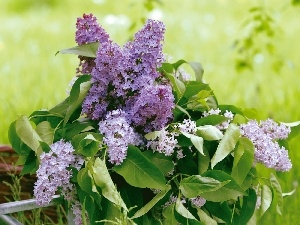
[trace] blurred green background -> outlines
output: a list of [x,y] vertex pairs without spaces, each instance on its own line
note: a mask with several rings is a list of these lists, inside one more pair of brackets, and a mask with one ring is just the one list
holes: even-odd
[[[142,22],[146,17],[162,20],[166,26],[164,50],[174,62],[180,59],[201,62],[205,70],[204,78],[211,86],[221,104],[233,104],[243,108],[257,108],[263,120],[270,116],[278,121],[288,122],[300,120],[300,108],[297,103],[300,96],[300,27],[299,16],[300,10],[299,1],[283,0],[186,0],[87,0],[83,1],[65,0],[1,0],[0,7],[0,143],[8,143],[7,131],[10,123],[20,115],[29,115],[33,110],[52,107],[64,99],[69,82],[75,74],[78,61],[76,56],[59,54],[55,56],[56,51],[75,46],[74,38],[76,18],[83,14],[92,12],[98,18],[98,22],[102,25],[116,42],[122,45],[141,27]],[[300,139],[298,135],[291,144],[292,150],[290,154],[294,167],[290,173],[277,174],[281,180],[283,192],[288,192],[297,187],[300,180],[299,162],[300,154]],[[274,215],[271,220],[274,224],[299,224],[297,216],[300,211],[299,190],[292,196],[286,197],[283,217]]]

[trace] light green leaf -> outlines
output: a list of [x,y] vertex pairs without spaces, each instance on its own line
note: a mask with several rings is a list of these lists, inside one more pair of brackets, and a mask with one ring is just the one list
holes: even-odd
[[177,200],[175,204],[175,210],[181,215],[186,218],[196,220],[196,218],[186,209],[182,203],[180,198],[177,198]]
[[134,219],[144,215],[145,214],[154,207],[155,204],[162,199],[171,188],[171,186],[169,185],[167,185],[165,190],[160,191],[157,195],[153,198],[144,206],[135,213],[131,219]]
[[49,145],[51,145],[53,142],[55,130],[52,128],[50,122],[46,121],[43,121],[37,125],[36,130],[37,134],[40,136],[43,141]]
[[71,92],[70,90],[69,104],[64,120],[64,125],[66,125],[66,124],[76,110],[82,103],[85,97],[89,90],[91,84],[90,81],[90,76],[88,75],[82,75],[76,80],[72,87]]
[[221,161],[234,150],[235,147],[240,135],[240,131],[238,126],[234,124],[230,124],[219,144],[215,153],[211,161],[211,167],[213,168],[217,163]]
[[270,181],[273,188],[274,191],[275,189],[274,197],[274,201],[278,202],[277,203],[276,207],[277,211],[280,215],[282,215],[283,207],[283,198],[281,186],[276,177],[272,172],[270,176]]
[[214,179],[220,182],[225,182],[230,181],[223,186],[216,190],[211,192],[205,192],[200,195],[208,201],[217,202],[221,202],[226,201],[231,199],[235,199],[240,196],[244,196],[248,194],[236,183],[236,182],[231,176],[223,171],[217,170],[210,170],[202,174],[203,177],[209,177]]
[[238,142],[237,147],[234,153],[234,160],[231,175],[236,181],[241,186],[243,182],[252,168],[254,159],[254,147],[251,141],[247,138],[241,137]]
[[259,211],[259,218],[261,218],[264,214],[270,207],[272,202],[272,191],[269,186],[265,185],[262,185],[261,188],[261,205]]
[[59,51],[55,54],[61,53],[64,54],[71,54],[88,57],[95,58],[96,58],[96,53],[100,45],[100,43],[98,42],[94,42],[90,43],[81,45],[66,49]]
[[282,195],[283,197],[288,196],[290,196],[294,194],[296,190],[297,189],[293,189],[292,191],[286,193],[282,193]]
[[190,139],[192,143],[199,152],[203,155],[204,155],[203,148],[203,138],[196,135],[185,132],[181,132],[184,136]]
[[203,81],[202,77],[203,78],[204,69],[203,68],[201,64],[202,63],[196,62],[189,62],[188,64],[190,65],[193,70],[195,75],[196,81],[202,82]]
[[38,134],[33,128],[30,123],[29,119],[25,116],[20,116],[16,121],[16,132],[22,141],[34,151],[35,151],[38,156],[42,153],[42,150],[39,142],[43,140],[41,138]]
[[219,129],[214,126],[210,125],[205,125],[195,128],[197,129],[196,134],[202,137],[203,137],[204,140],[212,141],[213,140],[218,140],[222,139],[224,135],[223,134]]
[[164,218],[164,225],[172,225],[177,224],[177,221],[174,215],[174,204],[172,204],[163,209],[162,214]]
[[197,213],[201,221],[202,222],[206,225],[216,225],[218,224],[217,221],[216,221],[208,215],[201,209],[199,208],[195,208],[197,209]]
[[152,131],[154,132],[150,132],[144,135],[144,137],[148,140],[154,140],[160,136],[161,132],[162,131]]
[[179,101],[183,95],[183,92],[184,94],[186,88],[184,83],[178,79],[172,74],[168,74],[168,72],[166,75],[167,77],[170,81],[176,94],[176,98],[178,102]]
[[160,170],[146,157],[145,157],[137,147],[131,145],[128,147],[127,156],[125,160],[124,160],[122,164],[114,167],[114,171],[123,176],[126,181],[131,185],[137,187],[144,188],[148,187],[149,188],[159,189],[161,190],[165,189],[166,180],[164,176]]
[[102,192],[102,195],[110,201],[119,206],[120,206],[126,210],[127,210],[127,208],[123,200],[117,190],[111,178],[106,166],[105,161],[101,160],[100,158],[96,158],[94,165],[92,166],[92,170],[89,172],[91,172],[96,185],[101,188]]
[[192,198],[203,194],[203,193],[216,191],[222,187],[230,182],[230,180],[224,181],[221,182],[213,178],[207,177],[203,177],[199,175],[193,175],[188,177],[181,180],[179,188],[183,195],[188,198]]

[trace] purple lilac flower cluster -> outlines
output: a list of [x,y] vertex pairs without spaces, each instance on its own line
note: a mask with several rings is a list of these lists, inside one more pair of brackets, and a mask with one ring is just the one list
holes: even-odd
[[[121,131],[128,132],[134,136],[134,130],[144,133],[161,129],[171,121],[173,117],[172,111],[175,107],[174,98],[170,84],[165,80],[157,70],[161,65],[164,60],[162,49],[162,43],[164,39],[165,28],[163,23],[155,20],[148,20],[142,29],[135,34],[134,40],[125,44],[123,48],[110,40],[106,32],[97,24],[96,18],[91,14],[78,18],[76,25],[77,29],[76,34],[76,41],[79,45],[98,41],[100,45],[92,64],[89,60],[81,63],[81,72],[90,72],[92,77],[91,80],[91,87],[82,105],[82,114],[93,120],[100,121],[99,126],[99,130],[105,136],[104,141],[108,148],[110,161],[115,164],[120,164],[126,157],[126,148],[133,140],[120,134],[120,130],[110,130],[109,125],[113,120],[118,129],[122,127]],[[122,112],[118,119],[113,115],[117,111]]]
[[258,122],[254,120],[250,120],[247,124],[240,125],[241,134],[246,137],[250,139],[253,143],[255,147],[255,161],[262,163],[269,168],[273,168],[278,171],[288,171],[292,168],[292,164],[289,158],[287,150],[279,145],[277,140],[288,138],[287,137],[290,132],[290,128],[282,124],[278,125],[277,123],[270,119],[265,121],[261,121],[259,125]]
[[204,197],[198,196],[197,197],[191,198],[189,199],[194,206],[200,208],[206,203],[206,199],[202,198]]
[[[110,41],[109,40],[109,36],[105,31],[97,22],[97,18],[92,15],[94,14],[84,14],[82,19],[81,17],[77,18],[75,40],[78,45],[89,44],[87,43],[98,42],[102,43]],[[80,56],[79,57],[80,61],[79,66],[77,69],[77,74],[90,74],[92,70],[95,65],[94,59],[88,57]]]
[[67,168],[74,165],[79,169],[84,161],[81,160],[77,162],[76,158],[73,154],[74,150],[71,143],[60,140],[50,146],[51,150],[47,153],[42,153],[40,157],[40,165],[36,173],[38,178],[35,184],[34,189],[34,195],[36,199],[36,203],[42,206],[46,205],[52,200],[53,196],[60,187],[67,200],[69,198],[68,193],[72,193],[73,187],[70,181],[71,176],[72,178],[72,171]]
[[142,141],[138,134],[134,132],[133,128],[129,124],[126,119],[124,111],[119,110],[114,110],[106,115],[106,119],[99,122],[99,130],[103,133],[105,137],[104,136],[103,142],[108,146],[108,150],[109,160],[112,164],[120,165],[126,157],[127,153],[127,149],[129,144],[140,145]]

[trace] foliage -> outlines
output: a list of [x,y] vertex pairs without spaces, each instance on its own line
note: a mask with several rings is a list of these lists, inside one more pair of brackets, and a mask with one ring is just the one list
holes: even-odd
[[[12,123],[9,130],[9,138],[13,148],[20,155],[19,164],[24,165],[22,173],[37,173],[38,178],[35,193],[39,192],[38,187],[43,187],[45,199],[39,199],[41,204],[47,203],[47,181],[50,186],[55,182],[62,182],[58,190],[62,194],[75,214],[75,223],[96,224],[98,220],[103,223],[128,224],[173,224],[177,222],[184,224],[243,224],[257,222],[274,208],[281,214],[283,194],[276,176],[272,173],[269,178],[262,178],[258,176],[256,164],[260,162],[256,155],[258,151],[256,142],[245,135],[247,121],[254,121],[254,110],[240,108],[230,105],[219,105],[217,99],[209,85],[202,80],[203,69],[200,63],[190,62],[183,60],[172,63],[165,61],[160,64],[155,60],[154,65],[159,65],[155,72],[157,76],[151,85],[171,86],[174,104],[169,106],[172,110],[173,118],[158,129],[143,129],[157,119],[161,117],[167,112],[152,113],[144,125],[136,122],[136,117],[143,115],[151,104],[153,99],[146,100],[143,110],[128,122],[122,119],[118,130],[113,126],[117,117],[124,115],[120,112],[129,108],[124,102],[129,98],[132,105],[132,98],[137,102],[145,89],[127,89],[122,100],[113,91],[127,82],[119,83],[114,80],[110,81],[102,102],[108,101],[108,108],[112,111],[101,117],[95,119],[90,111],[81,112],[85,106],[96,109],[95,103],[103,97],[98,97],[91,105],[87,103],[94,87],[98,85],[100,65],[96,61],[111,55],[111,60],[103,63],[105,69],[118,55],[113,48],[107,55],[101,54],[108,42],[99,40],[100,44],[98,50],[90,47],[95,40],[62,52],[67,53],[78,54],[83,63],[94,61],[90,56],[96,56],[95,64],[87,64],[93,66],[90,74],[80,74],[72,86],[69,96],[59,104],[51,109],[34,111],[29,117],[22,116]],[[102,76],[110,73],[118,78],[129,75],[134,76],[136,67],[145,66],[138,72],[145,73],[148,65],[147,51],[143,51],[133,63],[133,67],[115,74],[110,72],[120,68],[110,68]],[[273,144],[287,154],[286,149],[288,139],[282,138],[271,139]],[[291,129],[297,132],[300,123],[280,125],[283,131]],[[189,80],[182,68],[184,64],[189,65],[194,73]],[[126,142],[125,138],[130,139],[133,131],[140,135],[141,141]],[[154,45],[151,38],[143,44],[151,52]],[[122,146],[112,147],[111,141],[122,141]],[[121,148],[124,158],[113,158]],[[276,131],[278,125],[272,122],[273,128],[265,133]],[[128,129],[125,137],[121,130],[129,125]],[[87,22],[89,30],[94,32],[92,25]],[[137,49],[129,47],[137,43],[128,44],[129,51]],[[156,32],[153,26],[146,32]],[[161,103],[166,96],[159,94]],[[70,178],[69,183],[64,183],[65,178]],[[47,163],[47,168],[43,173],[43,168]],[[136,82],[129,77],[129,82]]]

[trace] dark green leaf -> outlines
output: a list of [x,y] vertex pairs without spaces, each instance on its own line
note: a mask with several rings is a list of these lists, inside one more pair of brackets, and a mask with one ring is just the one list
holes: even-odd
[[171,187],[172,186],[168,185],[165,190],[160,191],[154,198],[150,200],[147,204],[137,211],[131,219],[133,219],[143,216],[145,214],[155,206],[155,204],[163,198],[171,188]]
[[144,156],[138,148],[130,145],[128,149],[126,158],[121,165],[114,167],[114,171],[123,176],[126,181],[131,185],[137,187],[144,188],[148,187],[149,188],[159,189],[161,190],[165,189],[166,180],[165,180],[164,176],[157,166],[154,165],[148,158]]
[[257,198],[256,193],[254,189],[250,188],[248,194],[248,196],[243,196],[243,200],[242,204],[243,204],[239,214],[234,216],[234,224],[247,224],[250,219],[254,213],[256,206],[256,202]]
[[56,54],[60,53],[65,54],[71,54],[88,57],[95,58],[96,58],[96,53],[100,45],[100,43],[98,42],[93,42],[91,43],[85,44],[70,48],[59,51]]
[[173,170],[174,166],[174,164],[172,160],[172,157],[166,156],[163,154],[156,152],[155,152],[148,150],[150,151],[144,151],[143,154],[145,156],[155,165],[159,168],[162,173],[164,174],[168,173]]
[[198,126],[209,125],[217,125],[228,120],[225,116],[219,115],[210,115],[206,117],[204,117],[196,121],[196,125]]
[[34,151],[30,151],[30,153],[27,158],[20,175],[28,174],[32,174],[31,175],[35,173],[38,168],[39,164],[39,161]]
[[210,159],[209,152],[208,152],[206,147],[204,145],[203,151],[204,155],[200,153],[196,154],[198,155],[198,174],[200,175],[207,171],[207,170],[209,167]]

